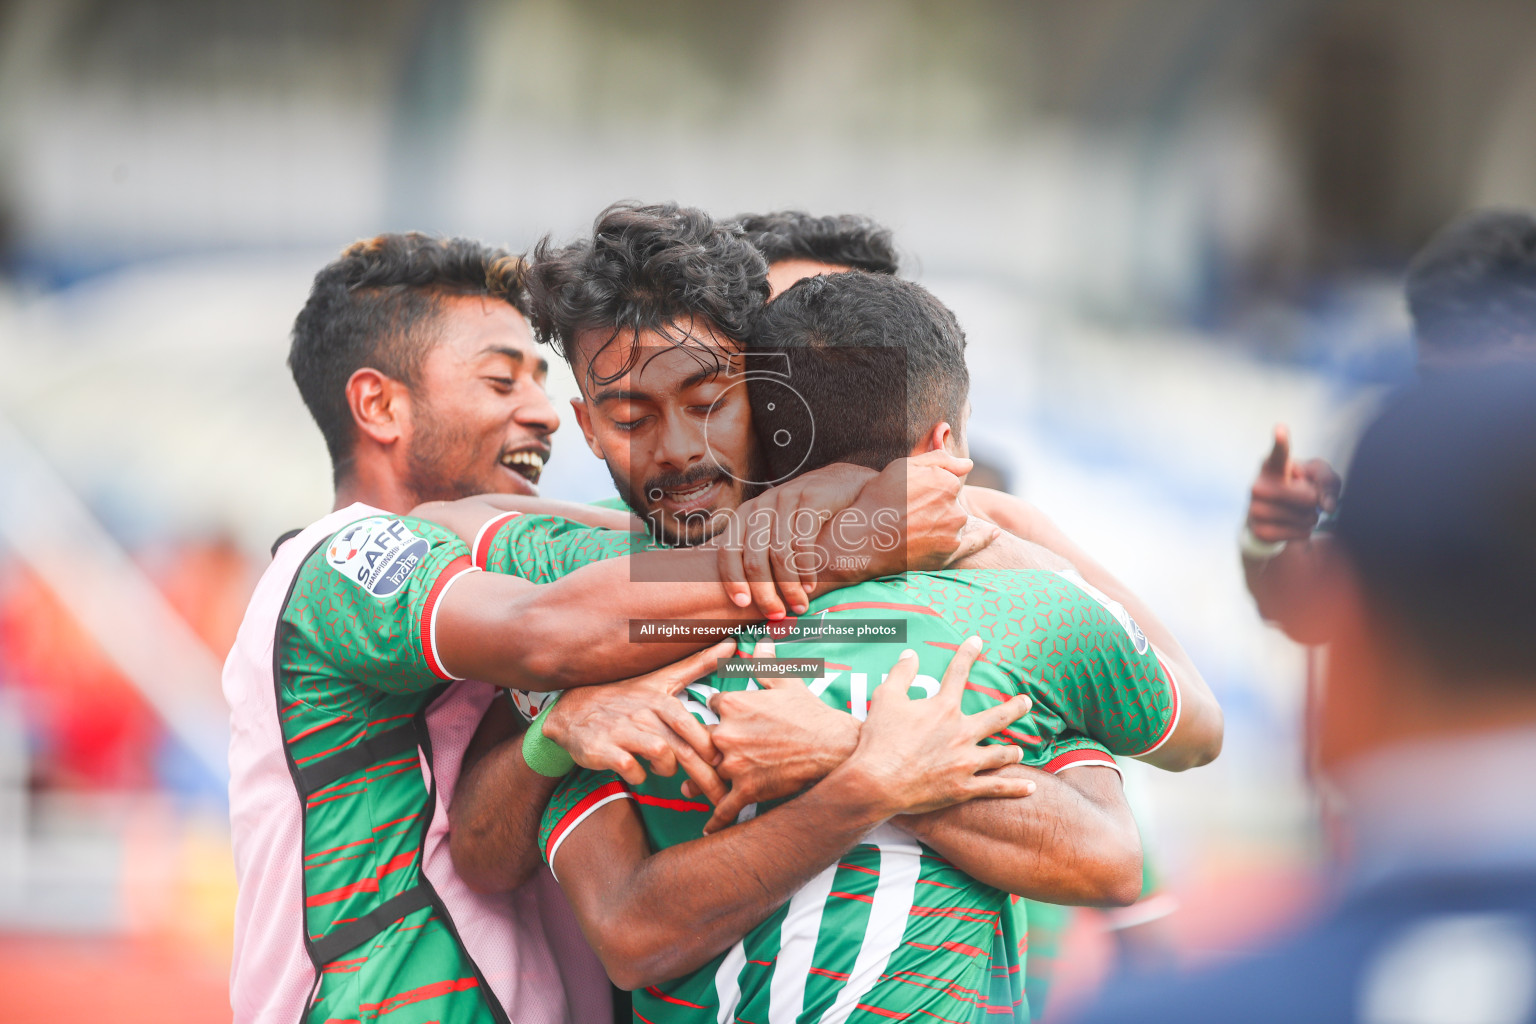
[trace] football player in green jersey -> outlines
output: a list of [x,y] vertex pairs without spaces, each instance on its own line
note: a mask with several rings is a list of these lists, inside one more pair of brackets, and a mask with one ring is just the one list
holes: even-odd
[[[489,938],[486,921],[501,920],[449,873],[439,793],[451,790],[460,757],[493,685],[551,688],[623,678],[704,646],[704,640],[642,646],[624,642],[622,623],[638,614],[711,615],[746,624],[761,616],[723,594],[710,551],[671,551],[628,557],[629,534],[606,532],[601,549],[559,541],[563,521],[530,517],[503,573],[478,572],[462,539],[430,522],[400,514],[420,502],[479,490],[530,493],[558,421],[542,389],[544,366],[528,335],[521,260],[473,243],[396,234],[358,243],[320,273],[295,329],[289,364],[332,453],[338,509],[278,547],[247,614],[223,678],[232,709],[231,810],[240,887],[232,997],[240,1020],[296,1019],[503,1020],[519,1006],[564,1014],[559,975],[536,967],[553,956],[532,906],[513,935]],[[908,521],[923,546],[952,551],[967,515],[937,499]],[[705,779],[708,734],[683,713],[673,718],[691,745],[662,723],[664,769],[690,758]],[[682,582],[633,583],[629,563],[654,557]],[[646,748],[604,734],[613,756]],[[959,492],[955,473],[937,468],[942,491]],[[702,670],[685,662],[677,686]],[[588,509],[584,516],[627,519]],[[868,499],[884,508],[891,494]]]
[[[642,421],[656,418],[657,395],[653,392],[648,394],[629,386],[629,382],[626,378],[623,371],[612,374],[612,381],[625,380],[621,389],[623,394],[614,396],[615,400],[640,406],[644,410],[647,406],[651,406],[650,411],[646,411],[636,420],[627,424],[632,428],[640,426]],[[1209,741],[1208,734],[1204,739],[1205,745],[1202,750],[1201,743],[1200,728],[1208,728],[1208,718],[1205,724],[1194,730],[1185,730],[1186,734],[1179,743],[1168,743],[1160,749],[1169,750],[1180,747],[1183,751],[1178,757],[1187,761],[1197,761],[1207,759],[1214,754],[1213,746]],[[1117,621],[1123,617],[1129,622],[1129,617],[1117,609],[1112,610],[1113,602],[1103,602],[1096,605],[1099,614],[1105,617],[1105,621]],[[1171,702],[1165,701],[1162,706],[1160,713],[1165,717],[1159,721],[1156,713],[1152,715],[1151,720],[1158,721],[1161,727],[1171,727],[1174,722],[1168,717],[1171,713]],[[1001,855],[1017,861],[1019,852],[1016,845],[1009,850],[1006,844],[996,844],[1003,848],[998,851]],[[685,928],[689,927],[690,916],[686,914],[678,914],[672,923]],[[1140,634],[1135,631],[1134,625],[1120,627],[1126,636],[1133,639]],[[1060,880],[1054,879],[1048,879],[1042,872],[1035,872],[1035,882],[1040,883]],[[1144,746],[1139,743],[1131,745],[1131,752],[1141,753],[1145,752]],[[1089,843],[1089,850],[1086,859],[1092,860],[1095,852],[1103,854],[1103,850],[1094,851]],[[1199,723],[1202,716],[1198,715],[1191,715],[1189,720]],[[1079,597],[1088,591],[1078,586]],[[1154,733],[1151,742],[1155,743],[1160,734]],[[1192,680],[1194,687],[1198,692],[1198,680]],[[1081,772],[1076,772],[1073,774],[1085,774],[1090,770],[1086,769]],[[837,754],[837,760],[841,760],[844,752]],[[1042,857],[1040,861],[1045,862],[1049,861],[1049,857]],[[1056,898],[1063,898],[1058,889]],[[1140,641],[1145,648],[1145,636]],[[455,853],[457,857],[459,850],[456,843]],[[1092,901],[1095,897],[1089,896],[1086,901]],[[1159,664],[1158,670],[1165,672]],[[1216,734],[1219,738],[1219,724]],[[937,839],[934,841],[942,843],[942,840]],[[1193,740],[1189,734],[1193,731]],[[1019,829],[1015,828],[1015,837]],[[660,396],[665,399],[665,394]],[[600,223],[600,235],[602,225]],[[592,439],[589,433],[589,441]],[[940,639],[939,643],[945,642]],[[1146,654],[1144,649],[1141,653]],[[1111,900],[1117,897],[1110,897]],[[963,396],[963,386],[961,390]],[[977,870],[986,870],[982,868]]]
[[[866,217],[856,215],[814,216],[801,211],[788,210],[739,217],[742,226],[769,265],[769,284],[775,296],[805,277],[859,270],[890,275],[898,274],[900,262],[890,230]],[[1017,535],[1043,543],[1053,551],[1070,553],[1101,586],[1121,591],[1101,568],[1096,567],[1033,505],[1012,497],[1005,473],[977,458],[965,491],[971,508],[989,516]],[[1134,906],[1111,909],[1105,917],[1122,953],[1133,958],[1139,967],[1165,958],[1169,950],[1165,920],[1176,903],[1169,893],[1154,890],[1154,854],[1143,843],[1143,895]],[[1046,996],[1066,927],[1074,914],[1073,908],[1026,899],[1019,907],[1027,915],[1029,946],[1026,989],[1031,1010],[1037,1020],[1045,1012]],[[742,715],[733,716],[721,738],[728,750],[738,730],[755,757],[767,753],[758,737],[785,734],[771,722],[765,731],[752,733]],[[740,758],[732,756],[724,768],[728,775]]]
[[[802,211],[786,210],[763,214],[745,214],[738,218],[749,240],[766,259],[772,298],[806,277],[860,271],[889,275],[898,274],[900,260],[890,230],[866,217],[855,215],[813,216]],[[1140,599],[1032,503],[987,484],[973,473],[962,494],[969,511],[1023,539],[1043,547],[1071,563],[1089,582],[1123,606],[1147,630],[1150,637],[1187,672],[1194,670],[1175,637]],[[748,563],[757,571],[763,571],[764,559],[751,557],[753,552],[727,548],[722,551],[722,571],[732,582],[733,589],[746,589],[742,582]]]
[[[919,1012],[945,1020],[980,1020],[997,1013],[1027,1014],[1019,972],[1022,937],[1010,893],[1060,896],[1062,881],[1026,844],[1033,801],[984,801],[963,810],[993,819],[990,830],[917,816],[897,830],[875,831],[842,860],[821,845],[769,867],[748,858],[755,823],[700,839],[725,808],[689,802],[674,783],[654,778],[635,788],[595,772],[569,777],[546,811],[543,849],[612,977],[635,992],[636,1019],[834,1020],[900,1018]],[[891,670],[891,682],[912,680],[932,694],[948,651],[978,653],[963,631],[979,627],[988,644],[986,661],[973,667],[963,689],[973,709],[1029,693],[1037,708],[1029,723],[998,738],[1024,747],[1026,764],[1075,774],[1113,768],[1096,736],[1120,753],[1148,756],[1170,741],[1179,723],[1179,689],[1135,621],[1074,573],[932,574],[877,581],[813,600],[810,614],[818,623],[869,615],[872,607],[903,616],[923,664],[913,671]],[[756,339],[790,351],[825,393],[856,399],[901,385],[890,374],[908,375],[908,359],[881,360],[878,342],[910,331],[920,336],[902,352],[916,364],[910,414],[862,422],[833,415],[817,422],[817,445],[808,460],[850,458],[877,464],[923,442],[964,392],[960,333],[946,310],[914,284],[859,274],[808,282],[788,292],[764,316]],[[825,656],[829,669],[808,691],[860,718],[890,659],[877,645],[817,641],[796,648]],[[754,683],[715,677],[692,691],[717,709]],[[765,401],[753,397],[758,433],[794,427]],[[778,810],[792,816],[820,782]],[[871,826],[900,814],[887,805]],[[753,880],[746,892],[732,881],[737,873]],[[811,410],[824,412],[830,403],[810,398]],[[819,874],[785,891],[813,867]],[[835,766],[826,781],[846,779]]]
[[[558,251],[544,243],[531,280],[540,335],[557,343],[572,363],[584,394],[575,409],[589,444],[603,458],[635,509],[661,537],[688,539],[710,533],[717,523],[692,514],[732,505],[746,487],[731,470],[750,465],[757,459],[740,376],[733,376],[729,354],[741,351],[743,309],[732,291],[762,289],[762,263],[737,235],[695,210],[620,205],[599,216],[592,239]],[[491,892],[506,889],[527,875],[533,827],[502,806],[502,793],[535,791],[516,740],[519,715],[502,701],[490,707],[454,805],[453,847],[456,866],[471,884]],[[1123,831],[1093,808],[1094,801],[1124,804],[1117,785],[1088,781],[1095,772],[1076,772],[1070,785],[1043,778],[1042,822],[1058,812],[1064,820],[1040,827],[1041,858],[1062,866],[1061,898],[1098,899],[1135,875],[1137,850],[1118,843]],[[851,729],[832,737],[808,736],[797,724],[792,730],[757,731],[753,741],[732,742],[734,763],[751,760],[754,746],[764,747],[763,773],[739,772],[733,776],[736,798],[770,799],[757,791],[793,792],[826,771],[825,751],[846,751]],[[562,723],[600,717],[623,729],[625,704],[657,699],[639,688],[574,694],[559,703],[545,729],[586,765],[597,759]],[[472,541],[495,511],[473,502],[433,509],[431,515]],[[762,503],[787,493],[804,506],[826,508],[811,472],[754,499]],[[667,490],[679,475],[705,484],[682,508],[672,501]],[[905,515],[922,494],[915,489],[891,508]],[[872,477],[873,470],[843,464],[842,469]],[[898,410],[903,404],[898,394],[880,400]],[[1189,750],[1184,743],[1172,743],[1158,753]],[[638,766],[630,764],[625,777],[643,778]],[[792,733],[796,742],[787,748],[778,732]],[[1079,785],[1095,789],[1088,797],[1072,790]],[[943,446],[923,457],[944,456]]]

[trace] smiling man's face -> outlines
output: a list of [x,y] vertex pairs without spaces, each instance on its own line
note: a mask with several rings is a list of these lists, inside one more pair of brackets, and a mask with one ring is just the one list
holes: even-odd
[[548,363],[536,350],[527,321],[514,307],[496,299],[466,296],[445,298],[435,326],[440,338],[421,363],[417,384],[411,388],[411,430],[409,440],[408,486],[422,500],[452,500],[480,493],[537,494],[537,484],[550,451],[550,437],[560,422],[544,388]]
[[648,520],[653,534],[669,544],[695,544],[707,539],[718,525],[712,513],[736,508],[757,489],[751,482],[759,478],[746,383],[740,374],[739,345],[698,323],[684,340],[684,325],[673,325],[670,338],[655,332],[615,336],[609,331],[586,331],[577,337],[575,372],[584,397],[572,403],[591,450],[605,461],[621,495],[635,513]]

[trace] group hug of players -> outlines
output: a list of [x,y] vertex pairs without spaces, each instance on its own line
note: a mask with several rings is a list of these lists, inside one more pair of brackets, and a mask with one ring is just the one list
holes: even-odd
[[[232,998],[236,1021],[589,1023],[612,1020],[612,984],[629,991],[640,1022],[1026,1021],[1027,903],[1124,906],[1142,894],[1142,852],[1114,755],[1177,771],[1210,762],[1222,746],[1222,711],[1176,639],[1143,603],[1029,503],[967,483],[965,336],[952,313],[924,288],[899,276],[889,234],[861,218],[780,214],[722,222],[684,206],[619,204],[601,213],[589,235],[560,246],[546,239],[525,259],[466,240],[390,234],[355,244],[321,271],[295,324],[289,366],[333,459],[337,510],[277,545],[224,672],[232,712],[231,811],[239,885]],[[568,361],[581,392],[571,411],[590,451],[606,463],[622,501],[590,506],[541,498],[535,490],[560,421],[544,390],[548,353]],[[681,622],[691,631],[648,643],[642,624]],[[846,639],[874,619],[897,643]],[[787,676],[776,664],[816,663],[819,675]]]

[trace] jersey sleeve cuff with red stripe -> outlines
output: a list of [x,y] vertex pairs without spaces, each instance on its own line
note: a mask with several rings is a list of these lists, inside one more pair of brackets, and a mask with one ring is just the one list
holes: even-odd
[[1120,774],[1121,768],[1110,755],[1100,750],[1089,748],[1070,750],[1054,758],[1042,767],[1042,770],[1056,775],[1067,769],[1086,766],[1110,767]]
[[449,562],[437,576],[424,602],[420,622],[420,636],[423,656],[430,671],[439,678],[448,681],[456,681],[463,678],[452,674],[444,664],[437,647],[437,616],[443,600],[450,588],[463,576],[481,570],[472,564],[469,557],[461,555]]
[[1133,756],[1141,757],[1156,751],[1166,743],[1175,730],[1180,719],[1182,702],[1177,677],[1156,647],[1152,647],[1151,651],[1160,669],[1168,682],[1171,709],[1168,720],[1157,740],[1145,750]]
[[598,787],[564,812],[545,837],[542,853],[546,862],[558,881],[555,865],[555,858],[562,844],[571,832],[601,807],[617,800],[635,798],[622,781],[613,780]]
[[488,519],[479,529],[471,546],[471,557],[474,566],[481,569],[487,569],[490,551],[496,536],[504,525],[523,513],[516,511],[507,511]]

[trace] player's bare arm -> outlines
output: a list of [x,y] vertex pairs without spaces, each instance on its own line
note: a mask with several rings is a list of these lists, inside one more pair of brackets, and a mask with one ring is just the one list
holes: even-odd
[[[735,513],[742,530],[732,543],[718,545],[720,577],[739,604],[750,594],[756,604],[772,596],[773,585],[796,587],[791,607],[796,613],[805,610],[804,598],[817,588],[803,567],[810,565],[839,565],[848,562],[845,553],[820,544],[823,537],[834,535],[848,548],[847,539],[886,530],[894,537],[907,537],[911,527],[939,517],[962,532],[950,564],[985,547],[1000,534],[979,518],[953,519],[965,476],[973,463],[941,449],[894,461],[880,471],[840,462],[809,471],[743,504]],[[910,551],[905,565],[899,557],[886,561],[893,571],[921,567],[922,554]],[[854,552],[854,559],[867,559],[871,551]],[[901,555],[900,548],[886,553]]]
[[[717,809],[712,828],[730,821],[747,804],[784,797],[813,783],[846,758],[857,742],[858,722],[850,713],[831,708],[791,680],[764,680],[764,690],[719,694],[712,705],[721,719],[714,736],[722,755],[720,774],[733,783],[733,794]],[[1157,648],[1159,661],[1179,691],[1180,712],[1168,736],[1142,759],[1168,770],[1179,770],[1209,761],[1220,750],[1220,709],[1196,674],[1196,686],[1191,694],[1172,657]],[[1073,567],[1062,555],[1006,532],[982,550],[957,563],[957,567],[977,569],[1056,570]],[[1151,632],[1167,635],[1166,629],[1156,624]]]
[[[1037,790],[1027,799],[972,802],[893,821],[981,882],[1021,896],[1064,905],[1113,906],[1134,902],[1141,887],[1141,843],[1115,769],[1080,765],[1056,774],[1016,765],[1006,772],[1035,781]],[[861,725],[851,714],[830,707],[796,680],[764,678],[765,690],[719,694],[710,703],[721,719],[712,736],[722,756],[718,773],[732,781],[732,791],[719,801],[705,831],[726,828],[747,804],[779,798],[799,791],[844,763],[858,745]]]
[[1035,781],[1037,788],[1028,799],[977,800],[921,815],[899,817],[893,822],[979,881],[1019,896],[1062,905],[1127,906],[1139,899],[1142,886],[1142,848],[1139,833],[1123,791],[1119,772],[1114,768],[1091,765],[1073,767],[1056,774],[1018,764],[1000,772]]
[[629,513],[587,504],[513,494],[491,493],[453,501],[433,501],[417,506],[411,514],[437,523],[459,534],[468,543],[473,541],[476,531],[493,515],[499,512],[515,511],[526,514],[559,516],[588,526],[625,531],[643,529],[643,524]]
[[471,889],[484,893],[507,891],[520,886],[533,875],[540,863],[536,839],[538,818],[560,780],[540,775],[528,767],[522,756],[521,742],[503,742],[509,739],[520,740],[527,725],[508,700],[498,698],[487,709],[464,757],[463,767],[449,812],[450,850],[455,870]]
[[[1220,754],[1225,723],[1219,703],[1175,635],[1138,596],[1071,539],[1034,505],[1014,496],[992,489],[966,486],[962,497],[972,511],[1003,528],[1007,533],[1044,548],[1068,561],[1087,583],[1124,607],[1139,625],[1177,679],[1182,703],[1179,722],[1169,739],[1142,760],[1165,770],[1179,771],[1209,763]],[[1019,551],[1019,564],[993,567],[1032,568],[1037,557],[1030,551]],[[1008,558],[1006,537],[986,552],[990,556]]]
[[992,772],[1018,760],[1018,748],[979,745],[980,740],[1017,719],[1029,706],[1026,698],[1016,698],[969,717],[959,710],[966,672],[947,676],[937,695],[917,703],[906,694],[917,667],[916,657],[904,656],[871,700],[869,716],[852,757],[806,793],[742,825],[652,854],[631,800],[605,804],[565,837],[551,866],[570,899],[585,934],[616,984],[628,989],[657,984],[699,968],[759,924],[814,875],[836,861],[878,825],[901,813],[924,813],[960,800],[1027,797],[1033,781]]
[[[546,734],[567,749],[582,767],[612,769],[636,784],[645,774],[635,758],[647,760],[658,774],[671,775],[680,761],[699,790],[717,802],[725,795],[721,783],[700,760],[718,758],[703,729],[673,697],[679,687],[707,670],[702,668],[675,680],[669,690],[653,686],[607,687],[600,693],[568,692],[545,723]],[[491,816],[505,785],[514,785],[517,772],[531,774],[523,762],[515,724],[508,715],[489,715],[465,764],[466,777],[455,797],[455,812],[467,825],[455,831],[454,852],[463,872],[487,889],[505,888],[521,878],[525,859],[521,854],[538,822],[535,808],[531,825],[511,807],[503,817]],[[913,492],[921,509],[905,526],[944,533],[962,519],[932,494],[953,496],[958,490],[958,468],[929,459],[915,471],[933,484],[914,483],[904,471],[881,475],[864,470],[841,501],[836,490],[847,477],[821,474],[817,490],[798,500],[854,508],[862,498],[871,514]],[[473,544],[490,513],[500,510],[487,502],[473,499],[420,509]],[[470,771],[481,751],[495,751],[496,771]],[[828,527],[842,544],[861,535],[835,520]],[[522,789],[539,794],[524,810],[542,806],[548,786]],[[973,521],[965,520],[973,542],[977,535]],[[893,481],[901,487],[899,497],[889,493]],[[874,563],[867,572],[889,571]],[[668,615],[653,605],[649,615]],[[524,498],[522,511],[536,511]],[[976,544],[962,541],[962,553]]]
[[[467,573],[444,592],[436,609],[437,655],[450,673],[502,686],[531,690],[563,689],[626,678],[677,660],[698,649],[703,642],[630,644],[628,626],[630,619],[657,618],[717,619],[724,626],[739,626],[759,619],[759,611],[741,608],[721,587],[715,550],[697,549],[644,552],[589,564],[552,583],[538,585],[501,573]],[[971,518],[954,502],[925,502],[917,514],[906,514],[904,545],[888,551],[867,543],[869,516],[889,506],[885,495],[871,485],[846,512],[863,517],[861,533],[836,516],[826,522],[817,543],[829,555],[818,585],[835,587],[906,569],[909,563],[934,568],[993,538],[965,532]],[[422,510],[459,523],[457,503]],[[784,604],[775,598],[764,611],[772,618],[784,615]],[[648,573],[636,574],[631,560],[652,560]],[[642,582],[635,575],[661,580],[699,582]]]
[[[675,697],[691,681],[711,670],[716,660],[735,651],[729,642],[696,653],[677,663],[630,680],[570,691],[544,716],[544,734],[564,747],[580,767],[613,771],[636,786],[645,779],[644,759],[655,774],[671,777],[681,767],[700,790],[715,801],[724,797],[724,787],[711,765],[718,757],[707,730]],[[525,761],[521,740],[527,724],[507,700],[496,700],[488,707],[466,752],[450,810],[450,851],[456,870],[476,892],[510,891],[528,880],[541,862],[536,840],[540,817],[559,780],[535,772]]]

